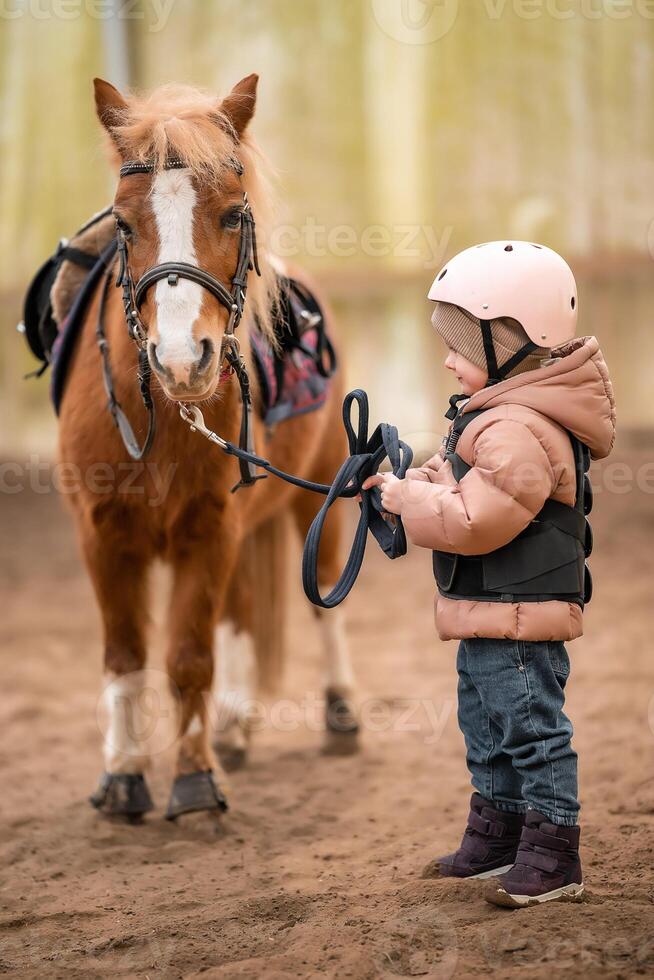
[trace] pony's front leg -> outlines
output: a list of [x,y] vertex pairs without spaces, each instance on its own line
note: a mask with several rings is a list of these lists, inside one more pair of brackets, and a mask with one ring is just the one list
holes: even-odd
[[112,817],[124,817],[134,823],[153,807],[143,773],[149,764],[147,740],[149,734],[144,673],[146,651],[144,631],[147,618],[147,591],[146,586],[148,559],[147,542],[140,539],[138,523],[134,524],[125,508],[98,507],[86,524],[83,520],[80,526],[82,546],[99,604],[104,626],[104,663],[107,681],[103,699],[107,718],[104,736],[104,771],[97,790],[89,799],[95,808]]
[[172,820],[185,813],[207,810],[220,812],[227,809],[226,799],[214,774],[222,775],[211,746],[211,693],[214,665],[213,650],[215,625],[224,601],[228,583],[238,552],[238,536],[220,532],[226,523],[223,516],[216,521],[216,515],[209,515],[201,535],[191,534],[191,539],[181,543],[173,557],[174,572],[170,624],[170,643],[167,661],[172,688],[178,699],[180,740],[174,781],[166,817]]

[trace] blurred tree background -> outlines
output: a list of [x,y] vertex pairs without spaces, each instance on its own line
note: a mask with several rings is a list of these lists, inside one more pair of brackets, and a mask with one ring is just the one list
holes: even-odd
[[144,89],[172,80],[201,85],[222,94],[251,70],[261,75],[255,134],[278,170],[281,207],[275,243],[286,255],[311,265],[339,312],[348,353],[348,380],[371,390],[374,415],[395,420],[417,445],[432,445],[450,389],[439,365],[442,353],[430,329],[426,291],[439,267],[451,253],[476,241],[515,236],[544,242],[561,251],[572,264],[580,283],[580,333],[598,334],[615,380],[622,431],[652,429],[654,408],[649,396],[654,344],[650,330],[654,236],[654,123],[649,107],[654,80],[654,4],[643,0],[276,0],[5,0],[0,11],[0,221],[2,325],[0,344],[2,449],[52,444],[54,428],[45,381],[21,381],[31,362],[13,328],[30,274],[56,244],[111,198],[113,183],[94,114],[91,79],[96,75]]

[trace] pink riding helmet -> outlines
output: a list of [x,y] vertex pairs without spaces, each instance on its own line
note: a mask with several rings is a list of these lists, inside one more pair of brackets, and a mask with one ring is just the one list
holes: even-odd
[[531,341],[539,347],[553,348],[575,336],[577,319],[577,289],[572,271],[561,256],[546,246],[522,241],[505,241],[486,243],[471,247],[454,256],[438,274],[428,294],[430,300],[457,305],[484,322],[503,317],[511,317],[520,323]]

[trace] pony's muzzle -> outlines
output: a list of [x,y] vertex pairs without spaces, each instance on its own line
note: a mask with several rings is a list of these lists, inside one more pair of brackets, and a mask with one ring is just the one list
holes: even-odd
[[200,342],[193,345],[193,349],[185,357],[176,352],[167,352],[166,346],[152,341],[148,344],[148,354],[150,365],[160,381],[166,393],[173,399],[182,400],[204,397],[208,394],[216,373],[217,362],[215,344],[211,338],[205,337]]

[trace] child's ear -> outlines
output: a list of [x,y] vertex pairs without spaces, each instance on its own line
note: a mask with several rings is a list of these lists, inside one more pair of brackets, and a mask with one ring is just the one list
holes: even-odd
[[124,120],[128,109],[128,103],[120,92],[110,83],[99,78],[94,78],[94,84],[96,111],[99,119],[108,134],[115,140],[114,128]]
[[259,78],[258,74],[251,74],[237,83],[229,94],[223,100],[220,106],[220,111],[228,118],[239,138],[243,133],[254,115],[256,103],[257,87]]

